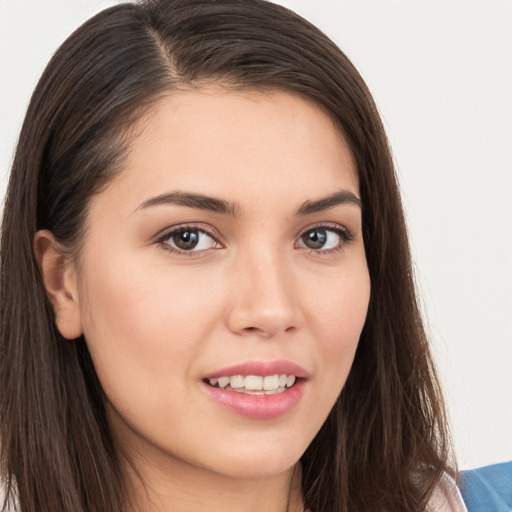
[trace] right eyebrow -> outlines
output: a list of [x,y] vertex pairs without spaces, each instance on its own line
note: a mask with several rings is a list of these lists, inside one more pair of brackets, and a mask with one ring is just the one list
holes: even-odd
[[234,202],[230,202],[216,198],[207,196],[200,194],[175,191],[176,192],[165,193],[145,200],[135,211],[148,208],[159,205],[171,204],[189,207],[218,213],[235,217],[239,209],[238,205]]

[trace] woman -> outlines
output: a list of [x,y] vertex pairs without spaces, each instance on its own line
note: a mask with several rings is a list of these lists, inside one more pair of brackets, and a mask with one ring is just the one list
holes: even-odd
[[112,7],[87,22],[64,43],[46,68],[30,103],[14,160],[4,213],[2,237],[2,323],[1,410],[2,468],[8,498],[23,511],[161,511],[168,510],[365,511],[464,510],[451,478],[455,477],[441,396],[416,302],[405,224],[389,149],[373,100],[359,74],[339,49],[318,30],[286,9],[261,1],[158,0]]

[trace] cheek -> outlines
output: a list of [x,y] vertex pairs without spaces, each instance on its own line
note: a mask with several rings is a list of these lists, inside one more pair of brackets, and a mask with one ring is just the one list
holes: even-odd
[[[128,425],[131,431],[141,433],[157,445],[168,442],[168,431],[180,432],[185,422],[191,438],[200,437],[196,419],[191,419],[183,412],[190,410],[195,396],[194,363],[200,356],[216,315],[212,312],[214,292],[201,294],[201,284],[206,282],[204,278],[191,282],[190,272],[169,271],[169,267],[135,260],[129,261],[116,257],[96,262],[84,278],[84,334],[100,382],[110,405],[111,419],[121,418],[117,426],[123,433],[123,424]],[[198,309],[198,295],[203,299]],[[174,445],[171,451],[180,451]]]
[[317,355],[322,359],[322,373],[319,377],[333,403],[341,391],[351,368],[360,337],[366,318],[370,293],[370,282],[366,264],[362,264],[338,276],[325,282],[323,288],[314,294],[309,295],[311,303],[307,309],[309,313],[307,323],[315,334],[318,350]]
[[82,311],[84,334],[99,378],[108,396],[127,386],[133,387],[132,397],[138,396],[146,390],[143,400],[156,401],[158,394],[167,395],[191,382],[190,375],[194,370],[193,365],[202,352],[209,333],[213,332],[222,316],[223,306],[220,290],[222,275],[214,274],[216,279],[212,278],[211,271],[198,269],[193,272],[185,266],[181,268],[164,262],[154,263],[154,258],[114,255],[94,259],[84,273]]
[[[136,338],[141,345],[147,348],[154,342],[165,341],[167,345],[170,338],[179,338],[182,329],[191,334],[197,326],[196,318],[199,312],[198,305],[198,295],[201,291],[196,282],[191,282],[190,275],[184,275],[175,269],[170,270],[163,265],[149,265],[142,261],[124,261],[120,258],[112,258],[113,264],[108,261],[102,262],[98,260],[85,278],[83,315],[86,324],[95,334],[105,337],[108,333],[121,335],[123,342]],[[115,341],[116,337],[111,337],[111,341]]]
[[[121,393],[149,404],[158,398],[154,390],[167,394],[184,384],[190,361],[199,347],[196,342],[199,338],[197,318],[197,293],[180,281],[179,276],[166,276],[161,269],[142,264],[136,265],[126,263],[120,258],[111,258],[117,264],[111,265],[97,260],[86,276],[83,297],[83,321],[85,338],[99,377],[107,396],[114,400],[114,395]],[[124,393],[128,388],[133,391]]]

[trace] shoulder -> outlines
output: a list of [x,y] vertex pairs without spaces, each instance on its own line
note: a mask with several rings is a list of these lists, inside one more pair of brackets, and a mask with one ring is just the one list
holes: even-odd
[[508,462],[502,463],[471,470],[462,471],[460,477],[460,486],[461,492],[469,512],[508,512],[512,511],[512,461]]
[[430,512],[468,512],[456,483],[454,479],[445,472],[433,492],[429,500],[427,510]]

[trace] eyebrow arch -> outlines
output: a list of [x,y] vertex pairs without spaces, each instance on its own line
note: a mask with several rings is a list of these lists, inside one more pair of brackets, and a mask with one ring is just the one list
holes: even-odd
[[194,208],[236,217],[238,209],[236,203],[234,203],[211,197],[206,196],[199,194],[176,191],[177,192],[165,193],[151,198],[143,202],[135,211],[149,208],[153,206],[161,205],[172,204]]
[[324,198],[314,201],[307,201],[302,204],[297,211],[295,215],[306,215],[326,210],[342,204],[352,204],[357,206],[362,209],[362,203],[360,199],[350,191],[342,190]]

